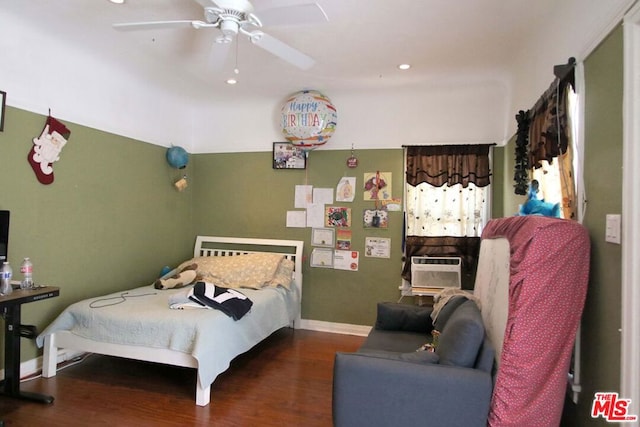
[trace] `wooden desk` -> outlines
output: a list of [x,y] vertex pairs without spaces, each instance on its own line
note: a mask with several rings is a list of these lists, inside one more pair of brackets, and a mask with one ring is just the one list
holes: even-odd
[[53,396],[44,395],[28,392],[21,392],[19,388],[20,384],[20,349],[21,327],[20,321],[22,304],[38,301],[58,296],[60,288],[48,286],[27,290],[15,289],[10,295],[4,296],[0,296],[0,313],[4,319],[5,327],[4,380],[0,383],[2,386],[2,393],[7,396],[36,401],[44,403],[52,403],[54,399]]

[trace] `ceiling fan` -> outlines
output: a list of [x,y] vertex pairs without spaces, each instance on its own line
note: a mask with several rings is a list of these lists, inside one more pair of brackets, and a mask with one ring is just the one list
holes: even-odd
[[191,27],[197,30],[205,28],[218,28],[221,34],[216,37],[216,43],[228,46],[239,33],[246,36],[252,43],[291,64],[303,70],[311,68],[315,63],[314,59],[274,37],[262,32],[263,21],[269,25],[278,25],[320,23],[328,21],[327,16],[319,4],[312,3],[263,9],[257,13],[263,16],[261,20],[254,12],[254,8],[248,0],[194,0],[204,8],[204,20],[177,20],[123,23],[113,24],[114,28],[121,31],[142,30],[165,28],[180,28]]

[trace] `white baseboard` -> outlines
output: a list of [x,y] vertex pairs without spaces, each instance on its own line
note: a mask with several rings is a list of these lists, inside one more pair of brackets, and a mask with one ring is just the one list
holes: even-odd
[[[42,370],[43,363],[42,360],[42,356],[25,361],[20,364],[20,377],[23,378],[37,374]],[[63,349],[59,349],[57,357],[57,362],[58,364],[66,361],[71,360],[83,354],[83,352],[73,350]],[[3,380],[5,376],[4,369],[0,370],[1,377]]]
[[315,331],[343,334],[361,336],[367,336],[371,330],[371,326],[356,325],[350,324],[338,323],[306,319],[301,319],[300,324],[300,329],[303,329]]

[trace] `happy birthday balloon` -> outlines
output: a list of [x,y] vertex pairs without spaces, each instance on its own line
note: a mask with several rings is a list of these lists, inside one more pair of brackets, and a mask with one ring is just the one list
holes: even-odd
[[281,112],[282,133],[287,140],[306,151],[312,150],[326,143],[334,133],[337,122],[337,113],[336,109],[328,97],[315,90],[304,90],[293,95],[284,102]]

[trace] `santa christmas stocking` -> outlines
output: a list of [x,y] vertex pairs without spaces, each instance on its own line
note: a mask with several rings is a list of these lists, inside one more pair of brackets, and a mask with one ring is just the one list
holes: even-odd
[[51,184],[54,178],[52,163],[58,160],[61,151],[70,136],[70,132],[66,126],[51,116],[48,116],[45,126],[40,136],[33,139],[33,146],[28,155],[28,160],[34,171],[39,182],[46,185]]

